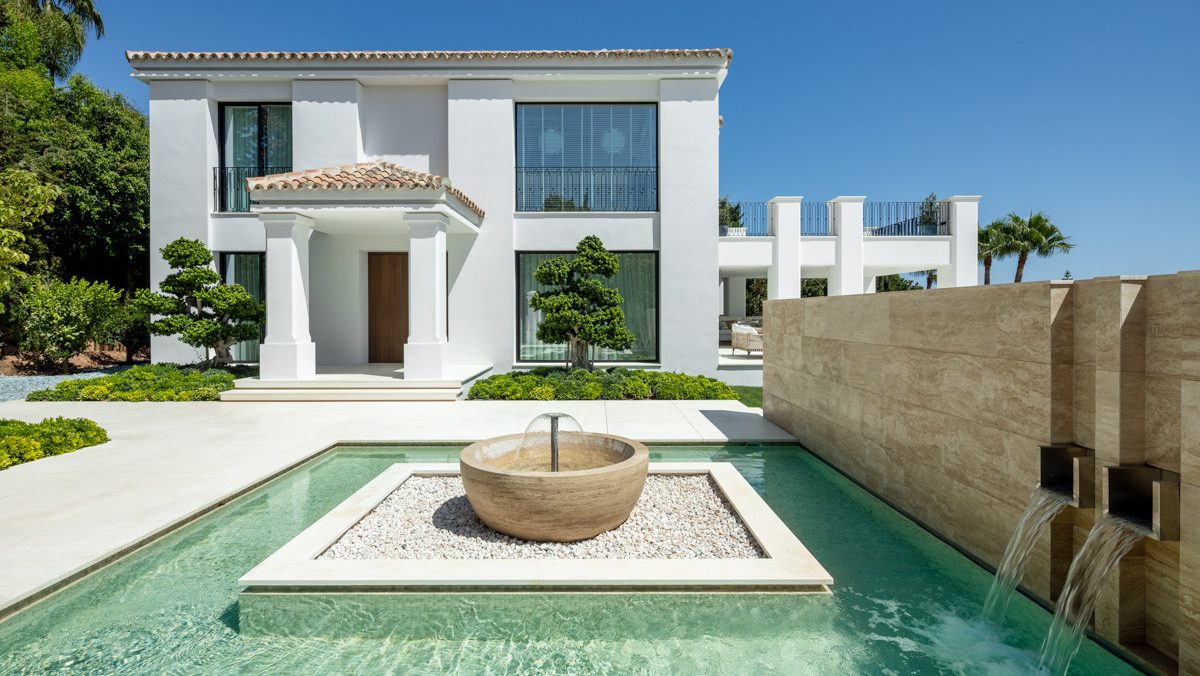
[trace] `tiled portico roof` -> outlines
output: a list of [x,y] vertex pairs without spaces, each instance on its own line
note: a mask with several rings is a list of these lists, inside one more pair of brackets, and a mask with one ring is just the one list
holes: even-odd
[[250,191],[330,191],[353,190],[379,191],[443,189],[480,217],[484,217],[484,211],[457,188],[452,187],[449,180],[440,176],[403,167],[387,161],[374,161],[315,169],[302,170],[246,179]]
[[258,60],[363,60],[386,61],[478,61],[556,59],[700,58],[722,58],[727,64],[732,58],[732,50],[725,48],[706,48],[702,49],[612,49],[590,50],[529,50],[509,51],[491,50],[469,51],[320,51],[298,52],[181,52],[126,51],[128,61],[207,61],[212,60],[235,61]]

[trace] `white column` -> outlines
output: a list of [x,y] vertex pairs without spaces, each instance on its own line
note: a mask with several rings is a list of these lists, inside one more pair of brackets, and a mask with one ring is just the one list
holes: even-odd
[[746,277],[728,277],[728,301],[727,310],[728,316],[739,318],[744,318],[746,315],[746,287],[748,280]]
[[864,276],[864,293],[876,293],[876,276]]
[[981,196],[954,195],[949,198],[949,227],[951,238],[950,266],[938,269],[937,287],[944,288],[978,285],[978,232],[979,226],[978,207]]
[[835,265],[828,279],[828,292],[829,296],[859,294],[863,293],[864,273],[863,252],[864,196],[839,196],[830,201],[832,225],[837,238]]
[[801,206],[803,197],[773,197],[768,204],[774,242],[772,253],[773,260],[768,272],[767,298],[775,299],[799,298],[801,294]]
[[410,231],[409,266],[409,336],[404,348],[404,379],[446,379],[449,363],[448,346],[446,332],[447,295],[446,279],[448,218],[439,214],[423,214],[406,216]]
[[259,214],[266,231],[266,335],[260,351],[260,379],[265,380],[289,380],[309,378],[315,376],[315,345],[311,339],[309,328],[309,240],[312,230],[312,219],[299,214],[281,213],[277,214]]

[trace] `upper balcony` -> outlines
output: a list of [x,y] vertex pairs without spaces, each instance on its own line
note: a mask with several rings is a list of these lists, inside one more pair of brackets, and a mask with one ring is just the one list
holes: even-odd
[[214,208],[220,213],[240,213],[249,212],[251,203],[247,186],[247,179],[262,176],[285,173],[292,171],[292,166],[277,166],[273,167],[213,167],[213,174]]

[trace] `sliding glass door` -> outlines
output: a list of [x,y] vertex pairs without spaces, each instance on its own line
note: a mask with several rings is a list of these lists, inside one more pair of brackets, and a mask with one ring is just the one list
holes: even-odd
[[[239,284],[245,288],[252,297],[260,302],[265,302],[265,254],[260,252],[221,254],[221,274],[225,283]],[[240,362],[258,362],[262,336],[261,331],[259,339],[242,341],[236,344],[231,351],[233,360]]]
[[292,113],[290,104],[226,104],[221,107],[222,120],[221,165],[218,169],[219,199],[218,208],[222,211],[249,211],[249,198],[246,189],[246,178],[292,171]]

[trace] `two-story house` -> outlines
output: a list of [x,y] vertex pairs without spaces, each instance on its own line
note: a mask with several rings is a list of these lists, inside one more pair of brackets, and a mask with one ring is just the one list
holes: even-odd
[[[860,252],[837,249],[836,224],[819,233],[802,232],[799,198],[779,198],[764,206],[760,237],[722,238],[718,222],[718,95],[732,56],[727,49],[662,49],[658,50],[227,53],[128,52],[135,76],[150,85],[152,283],[169,273],[157,251],[180,236],[202,240],[213,250],[221,273],[266,301],[267,317],[263,339],[237,345],[235,358],[260,363],[260,378],[241,382],[229,398],[351,399],[356,398],[454,398],[466,382],[485,373],[564,361],[565,346],[544,344],[536,338],[537,314],[527,306],[539,262],[569,252],[585,235],[597,235],[621,260],[615,283],[623,295],[626,320],[638,340],[629,351],[595,350],[596,360],[719,376],[719,317],[729,311],[748,276],[768,276],[773,297],[798,296],[801,274],[828,276],[833,292],[861,292],[873,273],[863,263],[862,224],[853,225]],[[929,260],[881,259],[879,271],[953,266],[953,247],[946,242]],[[172,338],[154,337],[154,361],[195,362],[203,355]],[[862,220],[861,198],[840,198],[817,207],[832,224]],[[815,235],[810,253],[800,256],[801,235]]]

